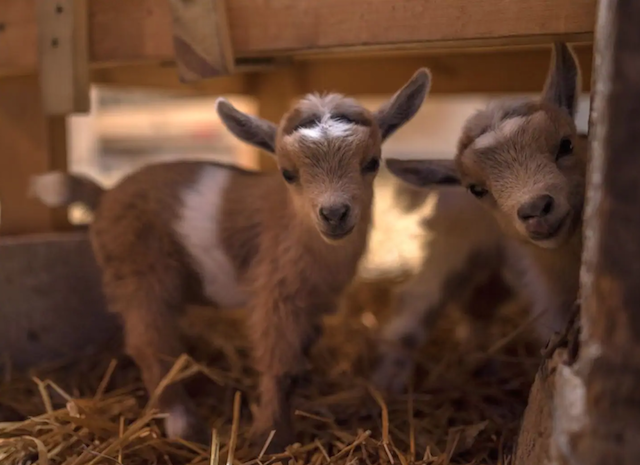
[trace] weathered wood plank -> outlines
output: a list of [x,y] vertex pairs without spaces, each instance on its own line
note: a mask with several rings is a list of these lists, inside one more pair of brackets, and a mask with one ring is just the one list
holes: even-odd
[[220,95],[225,94],[243,94],[246,90],[247,74],[237,74],[229,76],[221,76],[214,79],[185,83],[180,81],[175,66],[163,66],[156,64],[133,65],[92,70],[91,77],[92,82],[108,86],[119,87],[146,87],[170,90],[194,94]]
[[[534,386],[534,391],[544,395],[532,396],[521,434],[516,462],[520,465],[547,463],[554,465],[576,464],[587,465],[636,465],[640,459],[640,285],[640,214],[640,187],[637,176],[640,169],[640,39],[637,26],[640,21],[640,4],[633,0],[600,0],[594,58],[594,90],[592,94],[590,144],[590,163],[584,221],[584,243],[580,290],[582,305],[579,341],[557,365],[555,372],[545,373],[544,365],[538,375],[543,381]],[[553,414],[535,418],[533,413],[550,407]],[[538,437],[534,445],[530,437]]]
[[39,84],[36,76],[5,79],[0,87],[0,235],[21,234],[31,232],[45,232],[68,227],[66,209],[50,209],[42,205],[36,200],[28,197],[29,180],[32,175],[53,169],[65,169],[67,161],[66,152],[66,127],[64,117],[45,118],[43,112]]
[[225,0],[169,0],[173,22],[173,37],[175,56],[181,82],[192,82],[204,79],[233,73],[235,64],[228,25]]
[[640,188],[637,175],[640,171],[640,39],[638,31],[640,20],[640,3],[633,0],[601,0],[599,4],[594,71],[596,75],[591,120],[593,131],[591,143],[591,165],[585,221],[585,243],[582,274],[583,334],[579,360],[574,370],[581,379],[584,391],[583,422],[557,433],[570,444],[563,457],[570,458],[576,463],[599,465],[609,464],[626,465],[637,464],[640,459],[640,288],[640,216],[637,209],[640,204]]
[[89,93],[88,33],[87,26],[87,0],[59,0],[55,2],[48,0],[36,0],[39,41],[39,70],[44,112],[48,115],[64,115],[77,112],[87,112],[90,106]]
[[[286,55],[293,56],[338,50],[361,50],[416,47],[450,47],[499,46],[548,42],[553,38],[561,38],[567,41],[591,39],[593,29],[596,0],[535,0],[470,2],[466,0],[404,0],[392,2],[313,0],[302,2],[295,0],[234,0],[227,5],[231,41],[236,57],[243,58]],[[89,6],[90,56],[93,63],[104,65],[128,62],[155,62],[173,59],[172,20],[168,3],[155,0],[92,0]],[[0,0],[0,74],[10,72],[33,72],[37,65],[35,14],[32,2],[21,0]]]
[[[549,62],[549,45],[538,48],[500,51],[457,52],[407,56],[383,57],[340,58],[311,60],[303,64],[303,83],[305,91],[337,91],[351,95],[377,94],[393,92],[405,82],[406,76],[410,76],[420,67],[426,66],[432,71],[433,83],[430,93],[487,93],[538,92],[544,82]],[[592,48],[590,44],[575,47],[577,55],[585,70],[585,90],[589,89]]]

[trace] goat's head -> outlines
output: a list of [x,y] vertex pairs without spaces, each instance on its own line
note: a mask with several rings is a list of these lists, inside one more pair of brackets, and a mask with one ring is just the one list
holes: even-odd
[[420,108],[429,89],[430,75],[426,69],[420,69],[388,102],[375,112],[368,111],[354,100],[338,94],[306,95],[282,119],[279,126],[260,118],[242,113],[224,99],[217,100],[217,111],[226,128],[240,139],[275,155],[283,181],[287,186],[297,212],[320,232],[326,241],[336,241],[348,235],[360,222],[368,221],[373,195],[373,181],[379,167],[382,142],[413,117]]
[[586,162],[586,143],[577,134],[574,118],[580,89],[580,72],[576,57],[565,44],[555,43],[553,50],[551,65],[540,101],[516,100],[494,102],[468,119],[463,129],[454,160],[387,160],[387,167],[396,175],[410,183],[421,186],[437,184],[462,184],[483,203],[493,210],[505,229],[545,248],[554,248],[563,244],[575,233],[581,222],[584,197]]

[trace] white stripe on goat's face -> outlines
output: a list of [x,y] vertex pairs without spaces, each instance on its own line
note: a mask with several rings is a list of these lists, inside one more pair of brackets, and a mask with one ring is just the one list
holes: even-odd
[[492,129],[478,137],[473,144],[474,149],[479,149],[488,148],[500,144],[511,137],[516,135],[517,131],[522,127],[526,125],[530,117],[518,116],[501,121],[500,124],[494,129]]
[[330,113],[326,113],[315,126],[299,128],[298,133],[301,137],[316,141],[320,141],[324,139],[335,138],[349,137],[352,135],[355,128],[355,123],[342,121],[332,118]]

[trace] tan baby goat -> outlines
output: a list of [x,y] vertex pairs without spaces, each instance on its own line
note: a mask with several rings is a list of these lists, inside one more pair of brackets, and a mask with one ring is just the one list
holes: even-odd
[[[555,43],[547,81],[540,100],[512,100],[495,102],[469,119],[464,126],[455,158],[451,161],[409,160],[389,159],[386,166],[397,176],[416,186],[426,186],[438,184],[462,184],[483,205],[493,212],[505,233],[505,257],[515,283],[532,304],[532,312],[538,317],[537,326],[541,340],[546,341],[553,332],[563,330],[571,308],[577,297],[582,241],[581,231],[587,158],[585,138],[578,136],[574,119],[580,88],[579,66],[573,53],[565,44]],[[397,340],[402,340],[402,334],[396,334]]]
[[[238,138],[275,155],[280,171],[264,175],[206,162],[178,162],[147,166],[124,179],[118,186],[104,193],[87,179],[53,172],[34,179],[34,191],[49,206],[66,205],[79,201],[97,209],[90,231],[93,248],[103,274],[103,285],[109,308],[122,317],[126,335],[126,349],[140,367],[148,391],[154,390],[171,365],[165,357],[174,358],[183,352],[176,329],[175,314],[186,302],[201,295],[221,308],[249,307],[249,336],[253,342],[256,366],[261,375],[259,385],[260,405],[253,422],[256,440],[276,429],[272,450],[293,442],[290,401],[296,379],[306,367],[306,353],[318,335],[320,316],[333,309],[341,293],[354,276],[358,261],[365,248],[371,215],[372,186],[380,161],[381,143],[416,114],[428,91],[431,76],[423,68],[379,110],[372,114],[353,100],[336,94],[306,96],[276,124],[240,112],[224,99],[218,100],[216,109],[224,125]],[[158,404],[167,415],[166,431],[169,436],[204,440],[208,435],[180,384],[167,387]]]

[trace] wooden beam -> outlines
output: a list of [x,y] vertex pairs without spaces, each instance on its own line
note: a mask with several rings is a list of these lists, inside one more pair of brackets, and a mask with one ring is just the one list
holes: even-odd
[[37,0],[39,44],[39,70],[44,112],[48,115],[63,115],[79,112],[87,112],[89,108],[89,76],[87,14],[87,0],[59,0],[55,2],[48,0]]
[[[325,60],[311,60],[305,63],[304,74],[304,91],[336,91],[351,95],[376,94],[392,93],[403,85],[410,76],[419,68],[425,66],[431,70],[433,77],[431,93],[501,93],[538,92],[542,89],[549,64],[551,49],[548,45],[532,49],[516,50],[496,50],[484,52],[460,52],[392,57],[337,58]],[[582,67],[585,71],[585,90],[589,90],[592,49],[590,44],[581,44],[575,48]]]
[[[571,41],[588,40],[592,37],[596,0],[523,0],[507,2],[496,0],[473,2],[466,0],[402,0],[391,2],[356,0],[346,3],[341,0],[308,0],[302,3],[297,0],[235,0],[229,3],[228,17],[232,44],[236,57],[246,59],[258,57],[293,56],[339,51],[395,49],[420,47],[439,48],[518,45],[550,42],[554,37]],[[95,65],[166,61],[173,58],[171,17],[168,2],[154,0],[92,0],[89,12],[90,56]],[[36,25],[33,2],[21,0],[0,0],[0,73],[34,72],[37,66]]]
[[67,228],[68,224],[66,209],[54,210],[47,208],[34,199],[28,197],[29,180],[32,175],[53,169],[66,169],[66,122],[64,117],[45,118],[43,111],[39,85],[37,77],[28,77],[5,79],[0,87],[0,234],[5,235],[19,234],[31,232],[43,232]]
[[[290,66],[302,77],[297,87],[301,93],[316,91],[336,91],[351,95],[382,95],[395,92],[418,67],[426,66],[432,70],[434,78],[431,93],[480,93],[539,92],[543,84],[550,57],[550,46],[513,50],[494,50],[482,52],[455,52],[450,54],[418,53],[363,57],[320,59],[297,61]],[[247,73],[184,84],[177,79],[175,66],[151,64],[99,69],[95,69],[92,74],[92,81],[106,85],[155,87],[190,93],[215,95],[241,93],[246,89],[247,82],[256,79]],[[574,47],[584,72],[584,90],[589,92],[592,60],[592,45],[580,44]]]
[[223,76],[212,79],[187,83],[180,82],[175,65],[171,64],[163,65],[149,64],[147,65],[133,65],[109,68],[96,69],[92,70],[91,77],[93,83],[101,85],[116,87],[139,87],[163,89],[192,94],[213,95],[242,94],[247,92],[248,74],[238,74],[230,76]]

